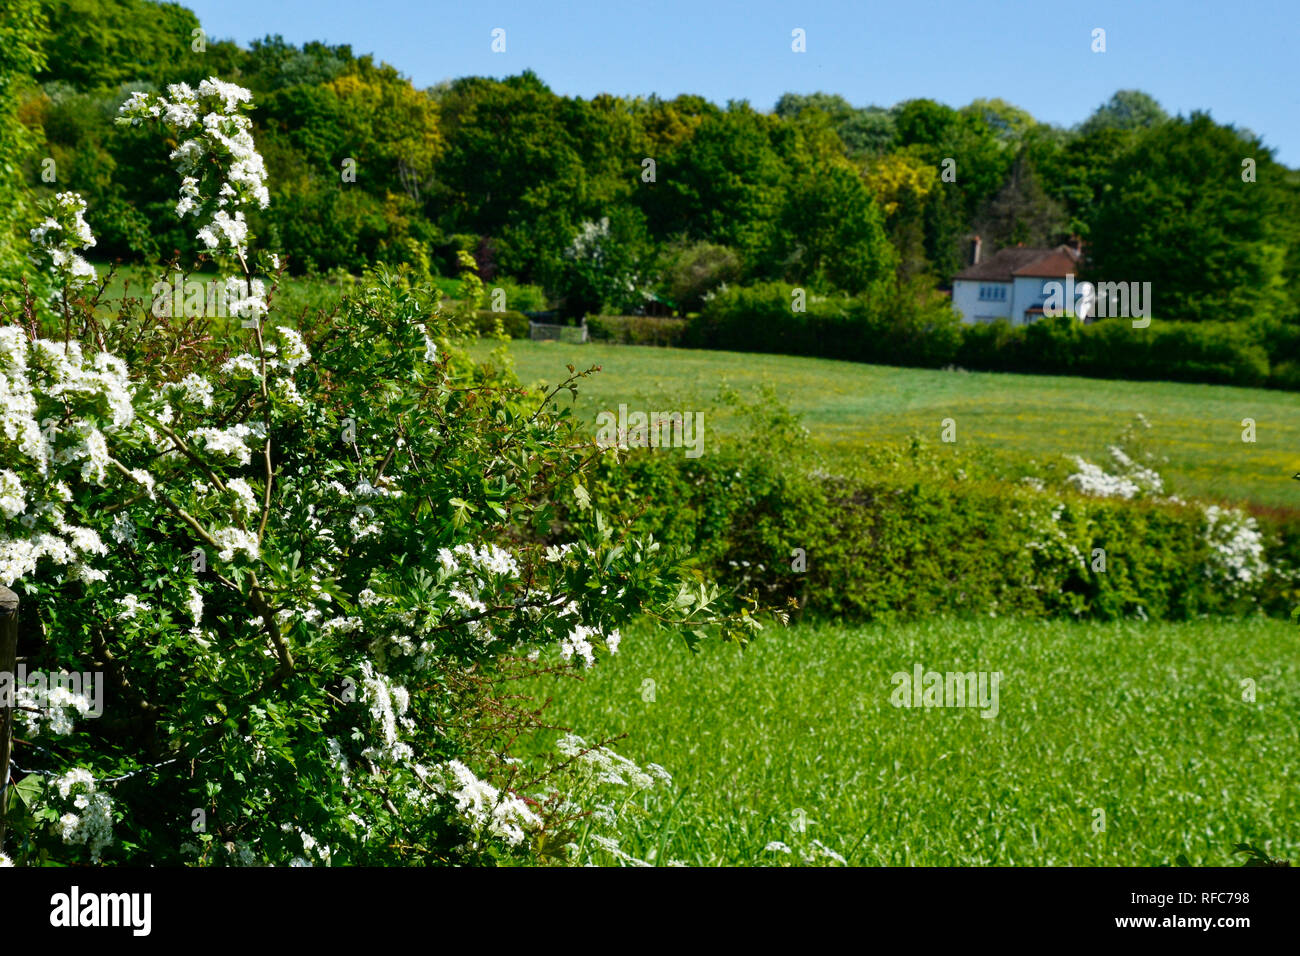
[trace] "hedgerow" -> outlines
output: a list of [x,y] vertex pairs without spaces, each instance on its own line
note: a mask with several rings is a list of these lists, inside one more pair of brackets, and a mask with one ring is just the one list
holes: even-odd
[[1081,459],[1063,460],[1044,477],[998,474],[974,457],[938,456],[921,441],[874,446],[855,473],[831,474],[823,469],[796,423],[770,390],[747,406],[752,420],[749,429],[715,453],[692,460],[662,449],[629,450],[624,461],[602,460],[593,500],[614,513],[628,515],[644,530],[690,550],[702,572],[740,589],[759,588],[772,600],[791,603],[807,614],[853,620],[913,618],[936,614],[1010,615],[1096,619],[1185,619],[1207,614],[1269,613],[1286,616],[1300,601],[1300,522],[1295,514],[1254,514],[1168,495],[1140,441],[1143,422],[1126,431],[1106,468]]
[[1013,326],[1005,320],[964,326],[944,300],[901,287],[874,294],[806,297],[801,310],[794,309],[797,288],[781,282],[723,289],[712,296],[686,329],[685,344],[695,347],[813,356],[894,365],[937,368],[953,365],[976,370],[1259,386],[1295,387],[1293,334],[1282,325],[1227,321],[1179,322],[1154,318],[1147,327],[1134,328],[1130,319],[1107,319],[1085,324],[1068,317],[1049,318],[1027,325]]

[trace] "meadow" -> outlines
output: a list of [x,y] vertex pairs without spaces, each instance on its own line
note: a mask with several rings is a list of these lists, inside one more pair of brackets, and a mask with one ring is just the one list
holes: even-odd
[[[1192,865],[1234,865],[1233,844],[1249,841],[1282,858],[1300,856],[1298,768],[1300,764],[1300,630],[1292,623],[1264,620],[1097,624],[1032,621],[936,619],[896,626],[845,627],[805,624],[766,633],[746,648],[706,643],[697,654],[642,633],[628,635],[616,657],[602,660],[581,679],[538,677],[527,689],[553,699],[548,720],[580,729],[586,739],[627,734],[610,746],[635,760],[662,764],[674,777],[671,793],[643,798],[644,814],[623,832],[622,849],[647,862],[699,865],[789,865],[846,863],[857,865],[1166,865],[1184,855]],[[997,715],[985,719],[977,709],[894,707],[892,675],[919,664],[928,671],[1002,671]],[[1245,679],[1254,680],[1255,700],[1243,700]],[[554,733],[533,740],[541,748]]]
[[[1009,466],[1078,454],[1100,462],[1119,431],[1139,413],[1150,420],[1152,449],[1169,460],[1160,469],[1174,493],[1227,502],[1248,502],[1276,508],[1300,508],[1300,483],[1291,478],[1300,468],[1300,393],[1208,385],[898,368],[802,357],[616,345],[513,341],[508,348],[520,378],[527,383],[558,381],[570,362],[582,370],[599,364],[602,370],[582,383],[576,405],[579,416],[594,423],[597,412],[626,402],[631,409],[707,409],[711,440],[725,441],[734,419],[716,407],[719,386],[726,384],[746,394],[768,382],[810,430],[813,442],[833,467],[850,468],[870,442],[920,435],[939,448],[982,452]],[[940,443],[941,421],[947,417],[956,421],[957,443],[946,447]],[[1255,420],[1256,442],[1242,441],[1244,418]],[[493,345],[479,342],[474,353],[485,357]]]
[[[564,377],[567,366],[602,369],[581,383],[575,405],[580,416],[594,424],[597,413],[626,402],[631,410],[706,410],[711,440],[725,442],[737,425],[735,413],[718,402],[720,386],[729,386],[748,396],[767,383],[802,421],[830,468],[852,469],[869,443],[921,436],[940,449],[978,453],[1011,469],[1078,454],[1100,462],[1122,428],[1140,413],[1152,423],[1151,448],[1168,460],[1160,470],[1174,493],[1222,502],[1286,509],[1300,508],[1300,484],[1291,478],[1300,470],[1300,393],[1230,386],[892,367],[805,357],[641,346],[513,340],[507,347],[517,375],[527,384],[553,383]],[[280,314],[291,319],[309,310],[331,310],[356,281],[345,275],[282,278],[276,292]],[[106,302],[118,300],[128,279],[132,296],[146,297],[155,278],[140,267],[121,267],[107,289]],[[949,417],[956,422],[957,443],[940,443],[941,422]],[[480,340],[470,351],[484,361],[500,343]],[[1242,420],[1255,422],[1255,442],[1244,442]],[[440,279],[444,293],[452,292],[456,280]]]

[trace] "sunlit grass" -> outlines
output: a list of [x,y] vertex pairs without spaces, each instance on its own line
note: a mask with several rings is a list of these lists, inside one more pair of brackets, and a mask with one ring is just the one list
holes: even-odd
[[[1274,856],[1300,858],[1300,627],[1279,621],[1207,621],[1182,624],[1079,624],[1008,620],[937,620],[898,626],[800,626],[766,635],[747,649],[708,645],[694,657],[683,646],[639,632],[626,637],[618,656],[598,662],[583,682],[538,678],[531,690],[556,698],[548,717],[593,738],[628,733],[612,747],[643,764],[657,761],[674,775],[674,791],[647,800],[647,813],[623,841],[628,853],[660,862],[726,865],[800,862],[801,850],[828,862],[811,844],[816,839],[854,865],[1160,865],[1185,854],[1193,864],[1229,865],[1235,842],[1265,844]],[[891,706],[892,675],[918,664],[937,671],[1002,671],[998,714],[989,720],[973,709],[908,709]],[[1255,701],[1242,700],[1245,679],[1255,681]],[[792,855],[764,850],[770,841],[784,842]]]
[[[1291,478],[1300,468],[1300,393],[1181,383],[1108,381],[1083,378],[905,369],[819,359],[709,351],[515,341],[509,346],[521,378],[527,382],[558,381],[570,362],[582,369],[599,364],[603,370],[582,384],[576,407],[582,417],[594,421],[596,413],[625,401],[633,409],[711,409],[723,382],[746,392],[765,381],[775,385],[782,399],[801,415],[815,442],[834,464],[850,465],[870,442],[920,434],[943,449],[983,450],[1001,462],[1045,461],[1076,453],[1100,461],[1120,430],[1140,412],[1151,422],[1154,449],[1169,459],[1161,470],[1174,492],[1198,497],[1300,508],[1300,483]],[[723,441],[733,420],[718,412],[705,423]],[[939,445],[941,421],[956,420],[957,445]],[[1256,442],[1242,442],[1243,418],[1256,421]],[[475,347],[485,356],[489,345]]]

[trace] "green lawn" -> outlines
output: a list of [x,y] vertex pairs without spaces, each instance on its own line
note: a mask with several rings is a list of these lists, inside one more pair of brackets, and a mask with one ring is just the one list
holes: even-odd
[[[1300,483],[1291,479],[1300,468],[1300,393],[1192,384],[1110,381],[1081,378],[905,369],[819,359],[709,351],[515,341],[509,346],[520,375],[526,382],[554,381],[566,374],[564,364],[604,369],[583,384],[577,407],[592,422],[599,411],[626,402],[632,410],[709,410],[723,382],[745,391],[763,382],[775,383],[783,400],[802,416],[814,439],[833,463],[850,464],[862,447],[875,440],[921,434],[938,445],[942,419],[956,420],[958,448],[985,449],[1005,462],[1080,453],[1099,461],[1122,427],[1140,412],[1152,422],[1154,447],[1170,460],[1162,470],[1174,493],[1227,500],[1250,500],[1273,506],[1300,507]],[[1256,421],[1257,442],[1242,442],[1242,418]],[[727,418],[706,416],[706,426],[725,438]],[[479,344],[475,353],[486,354],[490,346]]]
[[[627,732],[612,748],[642,763],[658,762],[674,775],[673,793],[649,799],[649,814],[623,840],[624,849],[644,860],[664,840],[660,863],[716,864],[797,863],[817,840],[855,865],[1160,865],[1184,853],[1193,864],[1230,865],[1235,842],[1256,842],[1278,857],[1300,858],[1300,627],[1279,621],[1208,621],[1185,624],[1071,624],[1019,620],[935,621],[854,629],[804,625],[768,634],[745,650],[714,644],[693,657],[683,646],[639,633],[627,636],[618,655],[598,662],[581,683],[549,677],[536,679],[533,693],[556,696],[548,718],[592,739]],[[999,713],[989,720],[973,709],[898,709],[890,703],[894,672],[911,672],[915,663],[937,671],[1000,671]],[[1242,680],[1255,680],[1256,702],[1242,700]],[[783,841],[793,853],[764,851],[769,841]],[[1096,808],[1105,811],[1104,831],[1095,833]],[[807,822],[803,833],[792,828],[801,810]]]

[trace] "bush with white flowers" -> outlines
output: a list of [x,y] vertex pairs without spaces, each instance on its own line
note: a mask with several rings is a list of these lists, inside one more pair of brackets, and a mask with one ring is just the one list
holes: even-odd
[[[0,581],[22,594],[23,653],[35,668],[105,674],[102,717],[62,702],[16,743],[5,855],[19,865],[78,862],[273,865],[482,863],[529,857],[553,859],[556,840],[567,846],[591,761],[568,759],[552,770],[522,769],[510,747],[539,721],[505,686],[523,669],[584,667],[617,650],[621,627],[646,611],[661,624],[743,641],[760,627],[749,606],[721,610],[718,593],[652,540],[634,536],[589,507],[559,535],[556,501],[584,497],[583,475],[600,455],[556,400],[580,375],[543,394],[522,389],[510,374],[472,363],[453,347],[436,294],[380,269],[336,315],[272,329],[260,286],[246,286],[248,321],[212,330],[213,345],[180,347],[194,329],[155,316],[145,338],[128,322],[103,324],[84,301],[71,325],[50,312],[39,331],[0,315]],[[201,220],[200,235],[245,282],[255,273],[244,209],[265,204],[264,170],[247,129],[247,91],[213,80],[160,97],[135,94],[122,110],[126,121],[162,123],[180,143],[173,155],[182,183],[176,214]],[[81,274],[60,234],[88,245],[76,201],[40,235],[52,269]],[[612,773],[625,766],[599,748]],[[65,343],[60,327],[81,331]]]

